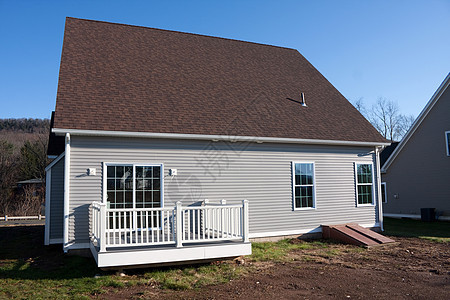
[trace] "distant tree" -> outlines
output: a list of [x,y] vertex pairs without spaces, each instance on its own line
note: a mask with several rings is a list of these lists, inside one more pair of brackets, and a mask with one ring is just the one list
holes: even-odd
[[24,180],[37,178],[45,181],[45,168],[48,164],[47,153],[47,139],[41,138],[34,141],[26,141],[20,150],[20,179]]
[[8,214],[8,210],[11,204],[11,199],[17,176],[17,158],[14,153],[14,146],[6,141],[0,139],[0,212],[4,214]]
[[405,115],[401,114],[397,103],[382,97],[379,97],[376,103],[368,110],[365,105],[362,98],[360,98],[354,103],[355,109],[356,107],[380,133],[384,137],[392,142],[395,141],[399,141],[407,132],[415,119],[412,115]]

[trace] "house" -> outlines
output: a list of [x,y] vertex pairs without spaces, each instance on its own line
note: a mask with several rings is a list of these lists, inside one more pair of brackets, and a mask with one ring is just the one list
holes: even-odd
[[172,31],[86,20],[67,18],[66,22],[55,111],[51,122],[50,153],[57,158],[47,167],[47,196],[49,217],[46,226],[46,244],[62,243],[64,251],[90,248],[100,268],[240,256],[251,252],[249,239],[321,232],[321,224],[353,222],[372,228],[382,228],[380,194],[379,151],[389,144],[351,104],[296,50],[287,48]]
[[450,74],[448,74],[404,137],[391,153],[382,167],[382,176],[386,200],[383,204],[383,210],[384,216],[417,218],[421,218],[421,208],[435,208],[437,216],[443,220],[450,220],[450,120],[449,116],[450,110]]

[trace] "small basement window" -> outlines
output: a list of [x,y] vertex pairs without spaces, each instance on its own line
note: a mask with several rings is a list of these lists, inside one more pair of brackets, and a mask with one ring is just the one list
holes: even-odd
[[294,210],[300,209],[313,208],[315,207],[315,193],[314,170],[314,163],[294,162],[292,163],[293,177],[293,194]]
[[382,182],[381,185],[381,191],[382,199],[382,203],[387,203],[387,197],[386,186],[386,182]]
[[362,164],[356,163],[356,186],[357,202],[358,206],[373,205],[373,181],[374,183],[373,176],[373,164]]

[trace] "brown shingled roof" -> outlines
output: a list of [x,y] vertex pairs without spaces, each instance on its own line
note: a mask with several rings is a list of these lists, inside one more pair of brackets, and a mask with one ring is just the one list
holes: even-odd
[[[67,18],[64,37],[54,123],[54,128],[92,130],[219,135],[231,135],[372,142],[386,142],[381,136],[359,112],[296,50],[285,48],[227,39],[141,27],[86,20]],[[302,91],[305,95],[307,107],[303,107],[298,102]]]

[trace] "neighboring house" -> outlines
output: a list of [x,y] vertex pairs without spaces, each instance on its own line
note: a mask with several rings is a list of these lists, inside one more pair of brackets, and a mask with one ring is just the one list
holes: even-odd
[[43,180],[36,178],[34,179],[25,180],[17,182],[17,188],[18,192],[23,193],[24,189],[30,188],[33,189],[33,194],[34,196],[38,195],[40,191],[43,187]]
[[389,144],[369,123],[297,50],[286,48],[214,37],[103,22],[67,18],[62,53],[56,107],[52,122],[49,154],[58,156],[47,168],[47,207],[50,215],[46,225],[46,243],[63,243],[64,251],[90,247],[99,267],[111,267],[231,257],[252,253],[249,238],[295,235],[321,232],[321,225],[354,222],[367,227],[382,227],[380,196],[379,150]]
[[383,203],[384,216],[420,218],[421,214],[421,208],[435,208],[437,216],[441,219],[450,220],[450,90],[450,73],[434,94],[407,133],[383,165],[382,170],[382,177],[384,186],[386,203]]

